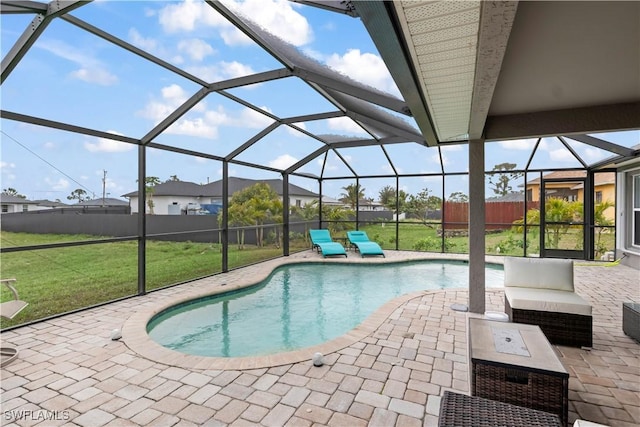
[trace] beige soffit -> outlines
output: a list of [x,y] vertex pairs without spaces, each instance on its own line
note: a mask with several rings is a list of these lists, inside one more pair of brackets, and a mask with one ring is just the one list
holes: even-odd
[[427,2],[410,0],[393,2],[413,62],[439,139],[441,141],[463,140],[468,138],[468,134],[476,64],[481,1],[463,1]]

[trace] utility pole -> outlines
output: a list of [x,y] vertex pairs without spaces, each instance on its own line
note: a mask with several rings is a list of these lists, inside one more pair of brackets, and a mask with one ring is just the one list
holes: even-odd
[[105,170],[103,170],[103,174],[102,183],[103,183],[102,190],[103,188],[102,197],[102,206],[103,208],[105,204],[105,200],[106,182],[106,177],[107,171]]

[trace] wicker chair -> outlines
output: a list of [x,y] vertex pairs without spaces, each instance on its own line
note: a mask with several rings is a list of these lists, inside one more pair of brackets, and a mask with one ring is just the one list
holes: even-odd
[[538,325],[550,342],[554,344],[578,347],[592,347],[592,306],[574,291],[573,274],[573,261],[562,259],[504,257],[505,310],[512,322]]

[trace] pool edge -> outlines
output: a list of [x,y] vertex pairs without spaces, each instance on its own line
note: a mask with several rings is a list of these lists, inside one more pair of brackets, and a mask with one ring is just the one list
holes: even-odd
[[[258,284],[264,280],[280,266],[312,262],[326,263],[341,262],[353,263],[354,259],[342,258],[330,260],[304,256],[300,258],[290,258],[286,257],[270,260],[247,267],[254,274],[246,274],[252,280],[236,280],[232,283],[222,274],[198,281],[197,288],[192,282],[188,289],[164,297],[159,301],[149,304],[126,319],[122,328],[123,341],[130,350],[151,361],[177,367],[204,370],[240,370],[266,368],[311,360],[314,353],[319,352],[325,355],[335,352],[356,343],[372,333],[397,309],[404,303],[427,293],[440,292],[445,290],[418,291],[403,295],[387,302],[372,313],[360,324],[343,335],[321,344],[288,352],[262,356],[253,356],[229,358],[190,355],[166,348],[151,339],[147,332],[147,325],[154,316],[172,306],[194,299],[241,289]],[[392,263],[422,260],[449,260],[468,261],[468,256],[459,254],[432,254],[424,253],[399,259],[385,258],[359,258],[355,263]],[[486,262],[493,264],[502,264],[502,257],[487,257]]]

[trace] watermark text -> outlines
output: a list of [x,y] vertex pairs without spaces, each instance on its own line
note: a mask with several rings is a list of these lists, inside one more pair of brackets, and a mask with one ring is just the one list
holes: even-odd
[[6,411],[3,411],[4,420],[9,421],[59,421],[63,421],[70,420],[70,412],[68,411],[33,410],[10,410]]

